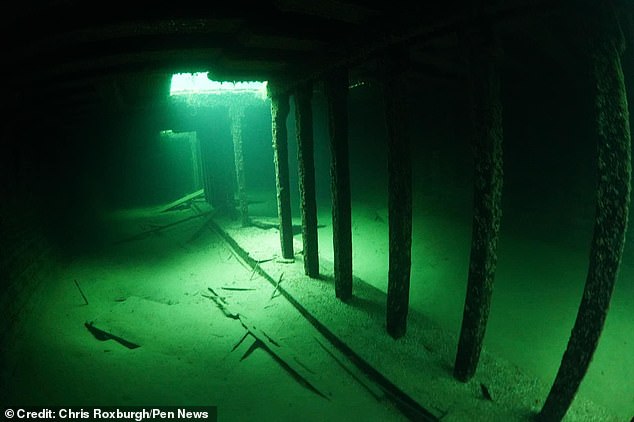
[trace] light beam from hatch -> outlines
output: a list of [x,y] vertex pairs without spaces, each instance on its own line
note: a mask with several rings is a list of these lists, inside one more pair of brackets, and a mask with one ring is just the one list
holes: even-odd
[[229,94],[252,93],[264,100],[267,98],[267,82],[245,81],[231,82],[223,81],[225,82],[209,80],[208,72],[198,72],[196,73],[179,73],[172,75],[170,90],[170,96],[200,94],[218,95],[221,94]]

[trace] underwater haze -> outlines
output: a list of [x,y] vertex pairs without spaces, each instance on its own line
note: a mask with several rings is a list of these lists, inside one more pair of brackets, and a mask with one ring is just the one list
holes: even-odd
[[[555,377],[576,316],[585,281],[594,219],[596,180],[596,141],[593,136],[592,99],[583,72],[544,65],[523,66],[530,58],[506,58],[502,82],[504,125],[504,178],[501,228],[492,306],[484,344],[486,351],[509,361],[550,385]],[[43,194],[50,205],[52,218],[44,224],[60,250],[73,259],[100,257],[100,250],[120,234],[111,217],[116,212],[154,209],[205,187],[196,154],[208,155],[207,172],[213,173],[216,196],[237,204],[237,187],[229,106],[219,104],[189,104],[173,100],[168,106],[121,114],[106,114],[96,119],[93,128],[71,128],[56,135],[67,142],[51,153],[65,164],[57,176],[69,186],[63,194]],[[464,87],[456,80],[418,81],[408,88],[406,119],[412,147],[413,179],[413,229],[410,307],[434,320],[455,336],[459,335],[465,296],[471,236],[473,165],[471,151],[469,110]],[[386,292],[388,269],[387,148],[381,89],[370,81],[349,89],[349,134],[352,201],[353,269],[355,276]],[[634,229],[630,225],[621,268],[603,334],[589,370],[581,386],[582,393],[627,421],[634,413]],[[242,131],[246,187],[251,217],[276,218],[277,212],[271,129],[270,99],[257,99],[243,106]],[[322,259],[333,261],[330,183],[330,157],[326,103],[320,87],[316,85],[313,100],[318,221],[329,230],[320,230],[319,253]],[[294,105],[291,97],[291,109],[287,120],[292,211],[294,219],[300,218]],[[634,104],[634,60],[630,57],[624,61],[630,104]],[[140,260],[139,267],[129,269],[151,279],[151,266]],[[87,145],[82,139],[93,132],[95,139]]]

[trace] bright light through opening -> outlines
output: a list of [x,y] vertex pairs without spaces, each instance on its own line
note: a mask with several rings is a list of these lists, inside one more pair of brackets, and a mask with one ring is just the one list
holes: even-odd
[[170,96],[182,95],[203,94],[213,95],[234,93],[243,94],[253,93],[256,96],[266,100],[267,94],[267,82],[225,82],[213,81],[208,78],[208,72],[200,72],[198,73],[186,73],[174,74],[171,79]]

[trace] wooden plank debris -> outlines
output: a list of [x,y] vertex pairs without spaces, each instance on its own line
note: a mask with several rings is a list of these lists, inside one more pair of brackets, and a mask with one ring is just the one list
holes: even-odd
[[283,346],[271,336],[255,326],[249,319],[232,308],[223,297],[219,296],[212,288],[208,288],[210,295],[202,295],[212,300],[223,313],[226,317],[239,320],[247,332],[233,348],[232,351],[237,349],[244,341],[247,333],[256,340],[242,356],[240,360],[244,360],[255,350],[260,347],[267,351],[282,367],[300,383],[318,395],[328,400],[330,395],[327,387],[323,385],[323,381],[312,371],[287,347]]
[[321,384],[320,380],[313,371],[309,370],[288,348],[280,346],[280,344],[272,339],[269,335],[255,326],[244,316],[240,315],[239,319],[244,327],[248,330],[250,334],[260,342],[260,346],[270,353],[273,358],[297,380],[309,389],[325,399],[329,400],[329,395],[324,387],[318,384]]
[[135,349],[141,346],[140,345],[110,333],[94,326],[93,322],[85,322],[84,325],[88,330],[96,339],[100,341],[113,340],[119,343],[125,347],[129,349]]
[[493,401],[493,399],[487,387],[482,383],[480,383],[481,392],[484,399],[489,401]]
[[77,280],[74,280],[74,284],[75,284],[85,303],[85,305],[87,305],[89,304],[87,298],[84,293],[79,284]]
[[233,291],[252,291],[256,290],[256,288],[246,287],[237,287],[227,286],[224,286],[220,287],[222,290]]
[[229,309],[229,305],[227,303],[224,299],[224,297],[219,296],[212,288],[208,288],[212,295],[202,295],[202,296],[210,299],[215,302],[218,307],[223,313],[227,317],[233,319],[237,319],[239,318],[238,314],[234,312]]
[[[278,222],[273,222],[267,221],[260,219],[250,219],[250,226],[256,227],[264,230],[273,229],[279,229],[280,226]],[[291,227],[293,235],[302,233],[302,226],[300,225],[292,224]],[[327,226],[324,224],[317,224],[317,228],[323,228]]]
[[184,205],[191,206],[192,201],[201,197],[204,195],[203,189],[200,189],[183,197],[172,202],[164,206],[160,211],[161,213],[175,210],[182,207]]
[[270,300],[274,298],[279,289],[280,284],[284,275],[284,273],[281,273],[279,277],[275,287],[269,299]]
[[[210,221],[214,218],[213,214],[210,214],[205,220],[203,223],[188,239],[186,243],[191,243],[195,241],[200,238],[201,235],[208,229]],[[196,209],[199,214],[202,212],[198,209]]]
[[[259,340],[255,339],[253,341],[248,348],[243,354],[240,358],[240,362],[246,359],[256,350],[262,347],[263,346],[261,342]],[[248,331],[247,334],[251,334]]]
[[[448,412],[443,409],[426,409],[377,370],[320,322],[290,294],[280,287],[280,293],[335,347],[339,350],[357,367],[371,379],[380,385],[388,399],[394,404],[411,420],[424,421],[437,421],[443,418]],[[209,224],[227,244],[231,248],[235,250],[253,269],[256,265],[256,260],[249,256],[247,252],[240,248],[236,241],[213,221]],[[276,281],[258,266],[258,273],[271,284],[275,285]],[[264,308],[274,306],[276,302],[272,302]]]
[[244,333],[244,334],[239,341],[235,344],[231,350],[232,352],[236,350],[244,341],[249,335],[249,333],[248,331]]
[[260,262],[258,261],[256,261],[255,265],[254,265],[251,273],[249,278],[250,282],[253,278],[256,272],[259,267]]
[[340,351],[332,347],[329,347],[316,338],[315,339],[317,342],[337,363],[345,371],[367,391],[371,395],[378,401],[380,401],[385,397],[385,393],[383,390],[355,365],[350,362]]
[[151,229],[135,235],[117,241],[113,244],[119,244],[132,241],[144,239],[145,238],[152,234],[155,234],[166,229],[170,228],[193,219],[201,217],[208,215],[212,213],[212,211],[208,211],[203,213],[190,216],[172,223],[155,227]]

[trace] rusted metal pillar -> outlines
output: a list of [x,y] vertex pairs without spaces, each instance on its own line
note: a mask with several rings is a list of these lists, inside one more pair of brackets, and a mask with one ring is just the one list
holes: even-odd
[[351,220],[351,199],[348,148],[348,122],[347,101],[348,77],[346,68],[331,72],[324,81],[328,112],[331,158],[330,174],[331,178],[332,208],[335,285],[336,297],[344,301],[352,298],[352,243]]
[[621,59],[624,43],[615,14],[604,2],[584,1],[586,15],[582,20],[582,26],[587,37],[591,74],[591,85],[594,89],[594,113],[597,141],[597,172],[598,180],[594,231],[591,245],[588,271],[584,291],[574,326],[556,378],[538,418],[542,421],[560,421],[565,415],[577,392],[598,344],[608,310],[622,256],[628,219],[631,184],[631,137],[629,123],[629,114]]
[[310,277],[315,278],[319,276],[318,240],[315,183],[314,148],[313,143],[313,125],[311,101],[312,93],[312,83],[306,83],[296,89],[295,94],[296,129],[298,146],[298,161],[299,187],[301,204],[304,269],[306,274]]
[[389,255],[386,325],[388,334],[395,338],[401,338],[406,332],[409,301],[411,261],[412,226],[412,169],[410,144],[405,121],[406,117],[401,54],[394,51],[380,61],[387,132],[388,187]]
[[501,217],[501,197],[503,180],[502,155],[503,128],[498,57],[501,52],[496,42],[491,35],[484,35],[480,41],[473,40],[484,34],[479,34],[468,41],[470,99],[472,107],[474,166],[474,211],[472,223],[472,236],[466,296],[461,330],[454,369],[454,378],[466,382],[475,374],[481,351],[490,309],[497,258],[497,249],[498,235]]
[[289,166],[288,165],[288,146],[286,120],[289,112],[289,99],[286,93],[271,91],[272,136],[274,155],[279,227],[282,257],[285,259],[294,259],[293,244],[292,219],[290,197]]
[[236,175],[241,223],[243,227],[247,227],[250,223],[248,212],[248,200],[246,192],[246,185],[244,165],[244,158],[242,146],[242,122],[244,115],[244,108],[237,104],[232,104],[229,109],[229,113],[231,121],[231,127],[234,152],[234,158]]

